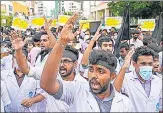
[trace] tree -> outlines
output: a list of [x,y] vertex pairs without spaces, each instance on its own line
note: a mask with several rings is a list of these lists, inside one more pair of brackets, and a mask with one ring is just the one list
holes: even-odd
[[[1,15],[0,18],[1,22],[1,26],[11,26],[12,24],[12,22],[13,16],[8,16],[4,15],[7,14],[3,11],[1,11]],[[3,23],[4,21],[2,20],[5,20],[5,23]]]
[[136,17],[137,19],[137,17],[145,19],[151,18],[155,18],[156,16],[160,15],[161,12],[163,12],[163,2],[159,1],[117,1],[119,2],[111,1],[113,2],[110,2],[109,1],[108,6],[110,10],[113,14],[113,15],[117,16],[121,16],[123,15],[123,11],[127,4],[130,4],[130,16],[132,17]]
[[64,12],[64,15],[67,15],[72,16],[73,14],[73,12]]

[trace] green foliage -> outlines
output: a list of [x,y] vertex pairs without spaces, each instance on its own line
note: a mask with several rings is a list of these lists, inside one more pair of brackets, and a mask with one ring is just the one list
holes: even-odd
[[[1,11],[0,21],[1,21],[1,26],[11,26],[12,24],[12,22],[13,16],[6,16],[4,11]],[[2,23],[3,21],[2,20],[6,20],[6,23]]]
[[64,15],[67,15],[72,16],[73,14],[73,12],[64,12]]
[[121,16],[123,15],[123,11],[125,7],[129,4],[130,6],[130,15],[131,17],[142,18],[146,19],[149,18],[154,18],[160,14],[160,12],[163,12],[163,2],[159,1],[115,1],[117,2],[113,1],[108,3],[109,8],[115,17],[116,16]]

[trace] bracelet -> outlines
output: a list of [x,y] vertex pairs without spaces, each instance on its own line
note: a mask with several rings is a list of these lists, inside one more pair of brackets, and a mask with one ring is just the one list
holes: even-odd
[[57,42],[61,47],[65,48],[66,46],[62,44],[58,41]]

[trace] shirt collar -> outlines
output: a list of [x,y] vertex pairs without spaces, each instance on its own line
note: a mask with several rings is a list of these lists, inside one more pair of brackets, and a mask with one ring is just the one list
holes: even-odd
[[119,58],[120,61],[124,61],[124,59],[122,59],[121,55]]

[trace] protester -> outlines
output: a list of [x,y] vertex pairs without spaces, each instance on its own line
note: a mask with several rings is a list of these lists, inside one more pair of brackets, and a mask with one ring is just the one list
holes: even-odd
[[[14,29],[11,27],[1,27],[0,41],[1,45],[1,111],[4,112],[88,112],[151,112],[162,112],[162,81],[163,67],[162,56],[163,48],[162,50],[163,38],[159,36],[155,37],[151,36],[152,31],[144,31],[140,25],[136,28],[131,28],[128,19],[129,15],[124,16],[121,28],[113,27],[103,27],[102,24],[97,28],[97,25],[92,26],[91,21],[90,24],[89,29],[85,29],[89,22],[78,22],[76,14],[70,18],[65,25],[58,23],[56,27],[52,27],[52,18],[48,21],[44,15],[44,26],[33,28],[35,26],[29,26],[26,30]],[[159,27],[155,27],[155,32],[158,31],[155,35],[161,31]],[[93,29],[97,29],[96,33]]]
[[[128,65],[126,65],[122,66],[121,70],[114,83],[115,88],[120,92],[120,91],[125,94],[131,99],[132,103],[133,104],[136,111],[137,112],[162,112],[162,82],[160,78],[156,76],[153,75],[152,72],[154,57],[154,51],[151,49],[147,47],[140,47],[136,49],[134,54],[133,55],[133,66],[135,67],[135,71],[134,71],[131,73],[126,73],[125,75],[126,69],[130,66]],[[128,63],[129,65],[130,61],[128,61]],[[128,57],[125,58],[128,59]],[[154,89],[158,88],[157,89],[157,90]]]
[[[57,77],[58,70],[64,50],[64,48],[68,42],[68,41],[73,40],[74,36],[75,35],[71,32],[69,26],[73,26],[74,23],[77,18],[77,15],[75,15],[71,17],[63,28],[61,32],[59,40],[57,40],[57,42],[54,47],[45,65],[41,78],[41,87],[55,98],[59,99],[66,102],[67,104],[71,106],[70,111],[78,112],[78,111],[82,112],[87,111],[105,112],[116,111],[130,112],[134,109],[133,108],[128,98],[115,91],[113,86],[109,84],[113,78],[115,73],[114,73],[116,66],[116,59],[113,55],[106,52],[102,50],[95,50],[91,53],[90,58],[90,67],[91,65],[89,72],[89,84],[78,82],[69,82],[61,81],[56,79]],[[113,103],[110,106],[109,103],[108,105],[109,101]],[[105,100],[104,98],[108,98],[110,100]],[[100,99],[104,99],[102,103]],[[125,106],[126,107],[121,107],[121,105]],[[85,101],[86,98],[88,102]],[[99,79],[98,81],[97,83],[97,79]],[[90,84],[90,88],[89,90],[89,86]],[[54,58],[55,55],[55,60]],[[120,100],[118,99],[121,98]],[[103,107],[106,106],[108,107]]]
[[[45,98],[43,94],[40,94],[40,92],[42,92],[39,86],[39,81],[37,81],[32,78],[25,77],[27,76],[21,72],[16,62],[16,60],[14,57],[14,68],[9,70],[1,71],[1,78],[5,83],[6,84],[10,99],[11,100],[10,109],[13,112],[37,112],[39,108],[38,107],[38,102],[40,102]],[[23,57],[27,57],[27,53],[24,52],[26,51],[23,51],[26,56]],[[44,109],[42,112],[45,111]]]
[[135,48],[137,48],[143,46],[143,42],[138,38],[139,36],[139,34],[140,32],[136,30],[134,30],[132,34],[133,35],[132,40],[131,38],[129,43],[132,44],[136,45],[135,46]]

